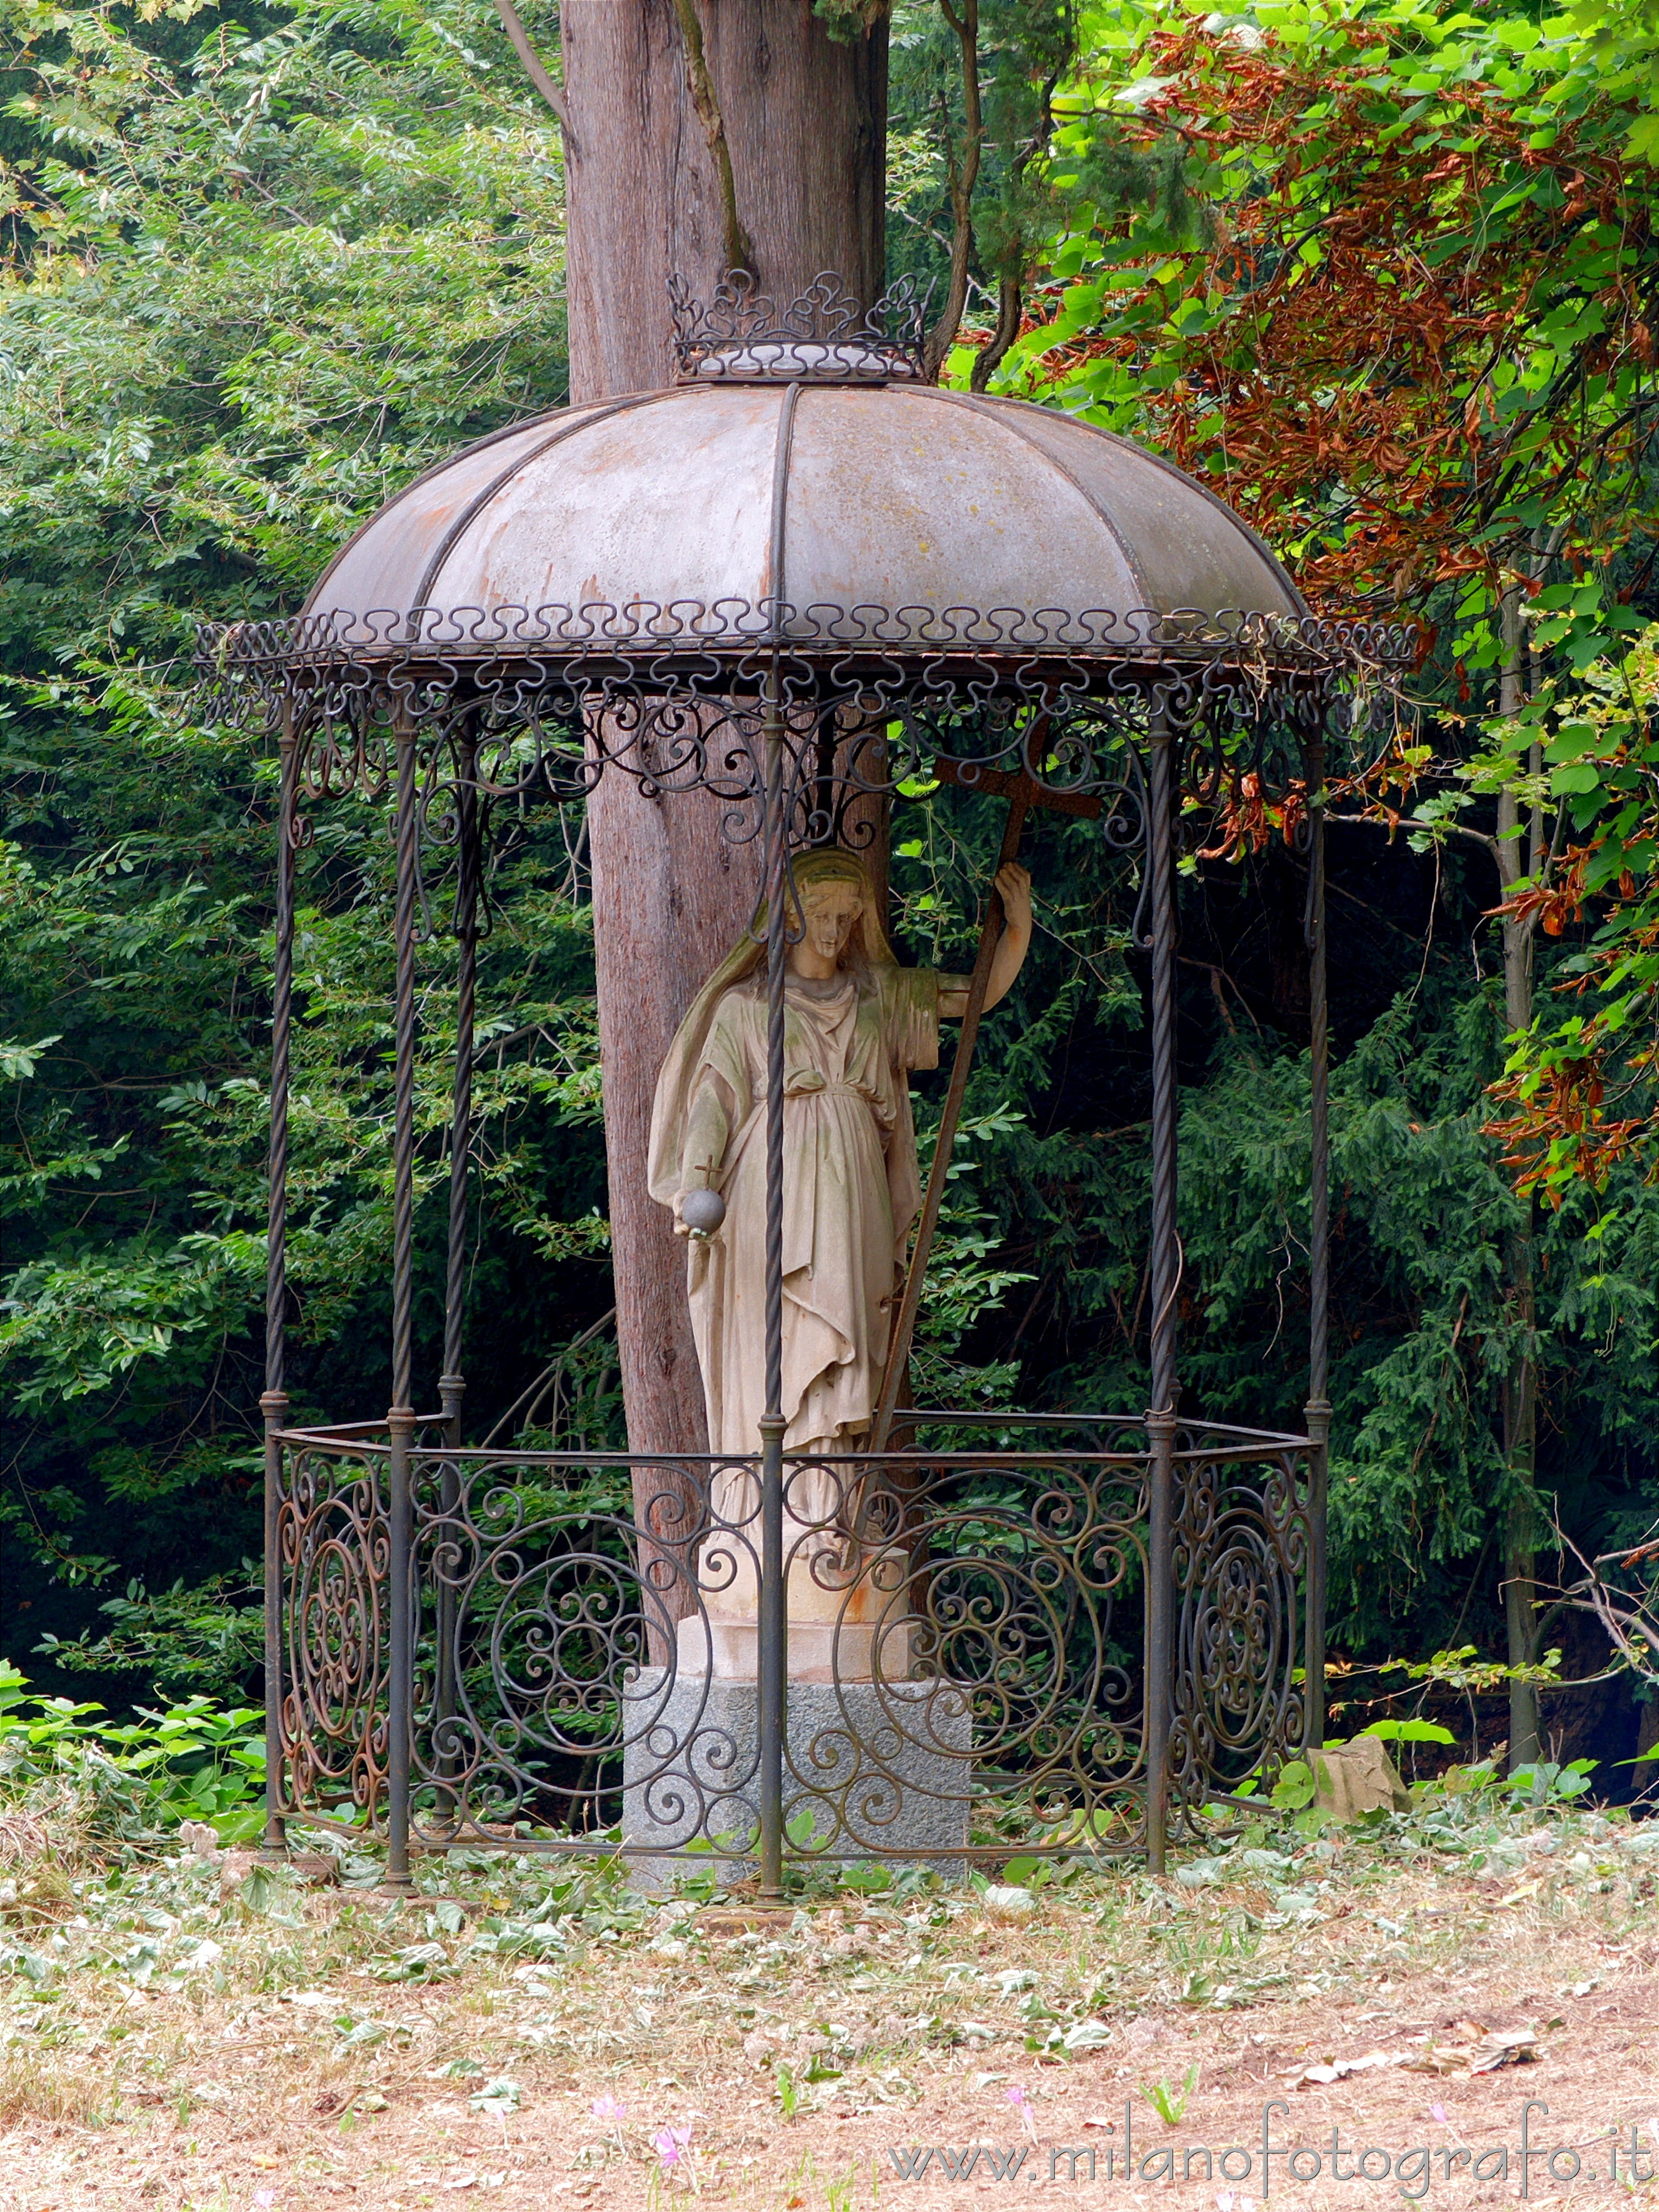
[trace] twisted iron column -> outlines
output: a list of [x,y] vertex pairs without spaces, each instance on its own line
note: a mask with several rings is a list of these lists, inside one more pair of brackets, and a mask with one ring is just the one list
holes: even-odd
[[1152,1180],[1149,1263],[1151,1391],[1146,1421],[1148,1437],[1149,1531],[1146,1647],[1146,1850],[1149,1870],[1164,1871],[1168,1841],[1174,1627],[1173,1539],[1176,1370],[1176,1304],[1182,1268],[1177,1220],[1177,1076],[1176,1054],[1173,728],[1166,711],[1158,713],[1150,732],[1146,847],[1150,905]]
[[767,908],[768,1055],[764,1342],[766,1403],[762,1422],[761,1536],[758,1612],[758,1805],[760,1828],[760,1896],[763,1903],[782,1903],[783,1772],[787,1719],[787,1615],[784,1550],[782,1365],[783,1116],[787,865],[784,782],[784,732],[774,675],[769,683],[766,726],[765,859]]
[[412,1519],[410,1462],[415,1422],[412,1398],[412,1281],[415,1143],[415,951],[420,866],[416,743],[414,725],[406,709],[399,709],[396,726],[395,1054],[393,1166],[392,1394],[387,1417],[390,1526],[390,1650],[388,1670],[388,1859],[385,1886],[396,1891],[412,1888],[408,1849],[413,1717]]
[[1322,735],[1305,749],[1310,815],[1309,883],[1304,932],[1309,958],[1310,1021],[1310,1395],[1304,1414],[1310,1443],[1309,1545],[1306,1589],[1304,1749],[1321,1746],[1324,1732],[1328,1442],[1331,1418],[1328,1383],[1329,1231],[1328,1017],[1325,902],[1325,746]]
[[[475,734],[470,728],[458,748],[457,878],[453,927],[458,945],[456,1040],[450,1138],[448,1231],[443,1359],[439,1387],[446,1441],[450,1454],[458,1451],[462,1441],[461,1409],[465,1384],[461,1365],[467,1258],[467,1217],[477,979],[477,913],[481,870]],[[434,1740],[439,1773],[452,1777],[460,1763],[450,1728],[457,1705],[456,1600],[454,1588],[440,1559],[436,1564],[437,1648]],[[447,1529],[459,1503],[459,1464],[446,1457],[441,1478],[440,1508]],[[452,1790],[439,1792],[438,1817],[453,1822],[459,1809]]]
[[285,708],[279,748],[280,768],[273,969],[269,1145],[264,1389],[259,1403],[264,1423],[264,1731],[266,1752],[266,1808],[262,1855],[273,1856],[286,1851],[283,1741],[283,1582],[281,1549],[283,1450],[277,1438],[289,1404],[285,1390],[286,1254],[285,1246],[296,842],[299,832],[296,793],[298,749],[291,706]]

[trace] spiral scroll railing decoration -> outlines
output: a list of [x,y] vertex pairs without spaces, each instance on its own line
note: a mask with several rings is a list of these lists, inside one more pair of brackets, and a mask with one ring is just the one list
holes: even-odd
[[386,1761],[386,1604],[389,1534],[383,1453],[356,1449],[345,1437],[330,1435],[290,1452],[278,1518],[278,1551],[283,1583],[282,1791],[286,1802],[297,1805],[349,1805],[361,1812],[374,1808],[383,1796]]
[[1184,1478],[1178,1486],[1173,1558],[1176,1624],[1171,1753],[1177,1796],[1185,1808],[1236,1790],[1302,1742],[1305,1731],[1305,1583],[1312,1543],[1310,1449],[1257,1439],[1242,1453],[1233,1438],[1214,1435],[1190,1442],[1180,1456]]
[[[786,1461],[791,1589],[817,1595],[803,1680],[793,1686],[785,1800],[792,1854],[802,1863],[884,1858],[956,1867],[1023,1854],[1112,1853],[1144,1846],[1147,1437],[1139,1423],[1067,1420],[974,1449],[963,1415],[921,1416],[945,1443],[879,1456]],[[451,1449],[428,1427],[412,1459],[415,1564],[411,1835],[428,1847],[506,1841],[551,1852],[614,1851],[660,1868],[707,1853],[728,1876],[740,1869],[758,1833],[757,1745],[723,1693],[716,1650],[734,1586],[757,1580],[759,1461],[674,1460],[662,1501],[681,1523],[639,1543],[627,1455]],[[1295,1671],[1306,1662],[1307,1446],[1297,1438],[1213,1429],[1182,1433],[1176,1449],[1182,1508],[1175,1570],[1182,1624],[1174,1736],[1175,1809],[1192,1826],[1204,1802],[1287,1756],[1301,1740]],[[385,1828],[388,1442],[380,1428],[285,1433],[283,1620],[290,1688],[282,1707],[281,1764],[287,1805],[326,1817],[349,1806]],[[688,1486],[702,1504],[692,1521],[678,1504]]]

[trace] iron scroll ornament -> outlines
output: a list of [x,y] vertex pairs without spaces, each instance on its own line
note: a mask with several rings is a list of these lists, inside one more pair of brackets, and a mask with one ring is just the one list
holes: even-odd
[[[881,1595],[872,1621],[831,1604],[824,1681],[786,1753],[791,1856],[803,1863],[877,1858],[993,1862],[1010,1851],[1137,1850],[1146,1754],[1138,1610],[1146,1583],[1147,1437],[1142,1424],[1106,1419],[1000,1416],[977,1445],[969,1416],[921,1413],[926,1452],[786,1462],[791,1493],[817,1478],[824,1504],[804,1518],[787,1573],[806,1569],[831,1595],[866,1582]],[[708,1609],[727,1582],[758,1558],[758,1465],[732,1520],[709,1508],[724,1463],[695,1455],[652,1464],[690,1480],[702,1509],[689,1517],[665,1482],[648,1551],[630,1514],[603,1501],[635,1464],[623,1455],[453,1449],[426,1423],[413,1454],[412,1834],[431,1846],[507,1840],[557,1853],[610,1849],[665,1863],[690,1849],[734,1867],[752,1852],[758,1827],[756,1745],[733,1730],[708,1670]],[[1193,1829],[1206,1800],[1295,1750],[1302,1717],[1291,1676],[1305,1655],[1307,1623],[1297,1586],[1306,1534],[1305,1443],[1299,1438],[1190,1425],[1179,1437],[1182,1660],[1201,1661],[1207,1707],[1196,1708],[1177,1669],[1172,1814]],[[386,1436],[369,1429],[284,1433],[285,1673],[280,1762],[285,1805],[313,1816],[347,1803],[383,1826],[387,1740]],[[916,1839],[943,1820],[959,1840],[930,1848]],[[1234,1656],[1214,1665],[1217,1638],[1233,1638]]]
[[971,784],[975,770],[1022,769],[1051,789],[1079,796],[1123,787],[1125,745],[1141,750],[1154,725],[1179,732],[1185,795],[1241,820],[1294,788],[1300,757],[1316,736],[1360,756],[1391,737],[1394,684],[1415,653],[1407,628],[1253,616],[1219,620],[1179,615],[814,608],[729,601],[716,607],[629,605],[307,617],[204,628],[197,658],[215,703],[230,720],[296,738],[304,798],[385,795],[398,732],[413,733],[422,760],[424,813],[459,780],[458,754],[480,799],[580,803],[607,770],[628,775],[653,799],[706,792],[720,803],[722,833],[735,844],[759,839],[765,818],[769,750],[781,738],[789,848],[839,841],[867,801],[929,785],[931,760],[947,754]]
[[814,382],[927,381],[925,324],[934,285],[903,276],[866,313],[835,271],[821,272],[805,293],[786,303],[759,292],[750,272],[736,268],[717,286],[707,303],[696,299],[689,282],[678,273],[667,280],[677,368],[680,380],[811,378]]

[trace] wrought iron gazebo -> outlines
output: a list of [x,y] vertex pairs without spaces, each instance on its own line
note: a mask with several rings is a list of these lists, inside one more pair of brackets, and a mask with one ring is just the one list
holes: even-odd
[[[780,1896],[789,1859],[990,1860],[1015,1851],[1143,1850],[1153,1869],[1203,1804],[1322,1734],[1328,1200],[1322,798],[1330,744],[1357,744],[1410,644],[1404,631],[1316,621],[1260,538],[1205,488],[1158,457],[1057,411],[927,384],[911,301],[860,316],[829,281],[783,312],[734,283],[702,313],[681,300],[678,384],[511,426],[428,472],[378,514],[338,555],[293,621],[235,623],[204,635],[201,659],[223,699],[273,734],[281,760],[270,1130],[265,1490],[268,1844],[343,1801],[388,1842],[388,1881],[408,1884],[410,1848],[468,1842],[755,1866],[762,1896]],[[781,1396],[784,921],[794,856],[869,833],[872,802],[940,781],[1097,805],[1102,832],[1139,872],[1136,939],[1151,957],[1151,1409],[1042,1415],[907,1411],[902,1429],[811,1468],[784,1449]],[[465,1443],[460,1407],[476,964],[484,851],[501,808],[576,805],[613,774],[661,799],[714,793],[726,837],[761,848],[769,1025],[766,1418],[733,1513],[714,1502],[730,1463],[687,1451],[650,1497],[662,1455],[497,1449]],[[1300,813],[1311,1012],[1310,1346],[1304,1434],[1206,1425],[1178,1406],[1175,883],[1181,808],[1241,811],[1274,793]],[[389,801],[396,842],[392,1405],[380,1423],[295,1429],[284,1387],[286,1182],[295,872],[310,805],[348,791]],[[437,1413],[417,1412],[411,1308],[417,1147],[416,954],[433,861],[453,872],[459,1023],[449,1147],[447,1300]],[[810,1471],[836,1502],[817,1525],[879,1601],[877,1620],[790,1667],[786,1505]],[[705,1613],[709,1589],[743,1565],[759,1582],[758,1667],[747,1707],[716,1679]],[[592,1501],[646,1468],[644,1510]]]

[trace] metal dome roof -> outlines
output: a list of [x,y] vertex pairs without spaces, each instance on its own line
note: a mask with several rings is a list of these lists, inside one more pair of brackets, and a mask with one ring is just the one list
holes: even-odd
[[826,370],[803,346],[785,363],[751,353],[709,362],[675,387],[552,413],[497,433],[430,471],[379,512],[337,555],[308,595],[305,617],[432,616],[399,627],[408,639],[458,611],[624,609],[774,609],[782,637],[823,635],[825,615],[1027,614],[1306,617],[1307,608],[1262,540],[1206,487],[1157,455],[1066,415],[1013,399],[958,393],[837,362]]
[[402,835],[418,843],[438,792],[580,800],[614,769],[652,796],[702,790],[720,800],[722,831],[738,841],[781,828],[793,848],[842,839],[860,809],[923,773],[952,781],[1109,798],[1107,835],[1144,804],[1146,742],[1180,736],[1194,790],[1243,808],[1288,785],[1326,726],[1368,729],[1416,643],[1404,626],[1315,618],[1266,544],[1206,487],[1153,453],[1055,410],[929,385],[920,336],[924,301],[897,293],[864,317],[830,276],[781,310],[734,275],[705,312],[673,286],[680,382],[511,425],[427,472],[373,517],[323,572],[300,615],[203,625],[197,661],[216,708],[276,735],[305,792],[383,793],[395,758]]

